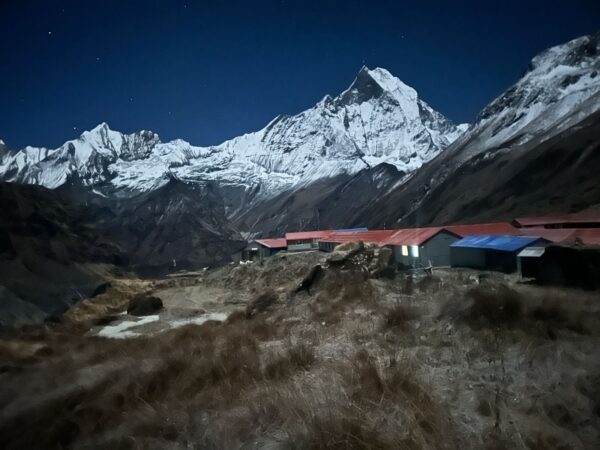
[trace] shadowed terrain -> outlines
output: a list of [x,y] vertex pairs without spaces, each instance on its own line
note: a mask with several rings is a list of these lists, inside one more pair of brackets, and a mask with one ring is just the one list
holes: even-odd
[[[367,247],[341,265],[329,266],[322,254],[278,255],[261,265],[229,266],[206,274],[155,282],[142,288],[164,300],[166,311],[160,313],[160,322],[169,320],[174,308],[203,306],[208,311],[229,310],[229,320],[162,330],[141,327],[139,336],[127,339],[105,339],[85,330],[108,311],[101,306],[111,301],[111,290],[88,302],[87,315],[73,313],[63,325],[49,326],[0,341],[0,445],[4,448],[141,448],[432,448],[449,449],[504,448],[594,448],[600,440],[600,361],[595,357],[600,340],[600,309],[593,295],[574,290],[547,289],[516,284],[514,279],[498,274],[481,281],[474,271],[438,271],[432,276],[413,278],[372,278],[360,267],[372,264],[373,250]],[[295,289],[316,263],[325,267],[308,292]],[[274,299],[265,303],[257,300],[267,291]],[[115,299],[115,312],[127,302]]]

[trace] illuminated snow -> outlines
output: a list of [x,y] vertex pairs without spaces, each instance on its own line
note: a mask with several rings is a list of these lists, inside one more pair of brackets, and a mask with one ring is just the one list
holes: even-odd
[[94,186],[108,182],[115,188],[142,191],[153,190],[167,183],[170,174],[187,181],[217,180],[221,183],[243,187],[249,191],[260,185],[260,196],[272,196],[284,190],[343,173],[355,173],[367,167],[383,163],[389,163],[406,172],[415,170],[438,154],[464,131],[465,126],[457,127],[418,98],[416,91],[382,68],[371,69],[363,68],[359,76],[367,76],[383,90],[382,94],[359,101],[345,102],[341,98],[351,90],[357,91],[353,85],[337,97],[326,96],[313,107],[295,116],[280,116],[259,131],[242,135],[216,146],[196,147],[183,140],[162,143],[155,133],[143,132],[127,135],[111,130],[105,122],[54,150],[29,148],[5,158],[0,165],[0,175],[10,173],[9,180],[43,185],[54,189],[63,184],[71,173],[78,173],[85,183]]

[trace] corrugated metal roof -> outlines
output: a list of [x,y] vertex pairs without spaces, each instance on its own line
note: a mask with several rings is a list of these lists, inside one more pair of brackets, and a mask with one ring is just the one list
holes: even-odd
[[421,245],[442,231],[447,231],[447,228],[443,227],[429,227],[425,228],[404,229],[398,230],[381,244],[385,245]]
[[488,235],[474,235],[472,236],[467,236],[460,240],[453,243],[449,246],[456,248],[473,248],[506,251],[517,251],[540,240],[540,237],[528,236]]
[[566,214],[555,214],[537,217],[525,217],[515,218],[514,220],[518,225],[526,227],[532,226],[556,225],[570,223],[596,223],[600,224],[600,211],[583,211],[585,212]]
[[453,225],[445,226],[446,229],[463,237],[470,235],[486,234],[491,235],[509,235],[518,234],[519,230],[509,223],[507,222],[499,222],[495,223],[471,224]]
[[327,237],[333,231],[329,230],[317,230],[313,231],[309,231],[297,232],[285,233],[285,240],[300,240],[315,239],[319,239]]
[[578,241],[585,245],[590,246],[600,246],[600,227],[595,229],[577,229],[574,235],[574,240]]
[[380,244],[385,240],[393,235],[398,230],[372,230],[368,231],[351,233],[345,232],[333,232],[325,238],[320,240],[320,242],[341,243],[355,241],[362,241],[368,243]]
[[528,227],[524,229],[517,229],[518,235],[525,236],[538,236],[548,240],[552,242],[557,243],[563,242],[574,239],[577,229],[554,229],[534,227]]
[[287,246],[287,242],[285,238],[272,238],[270,239],[257,239],[256,242],[266,247],[271,248],[286,248]]
[[584,245],[593,246],[600,246],[600,228],[591,228],[587,229],[583,228],[559,228],[555,229],[549,228],[529,227],[519,229],[519,235],[538,236],[554,243],[561,244],[575,244],[577,241]]
[[530,246],[532,247],[527,247],[522,250],[518,253],[517,257],[541,257],[545,252],[546,248],[544,247],[540,247]]

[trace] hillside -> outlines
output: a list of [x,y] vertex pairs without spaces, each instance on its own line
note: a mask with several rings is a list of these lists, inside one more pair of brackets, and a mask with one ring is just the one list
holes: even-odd
[[0,207],[3,211],[0,217],[0,282],[1,290],[0,313],[3,317],[0,326],[37,322],[48,316],[60,314],[77,301],[91,295],[126,258],[119,248],[99,234],[96,230],[80,223],[83,211],[56,193],[40,187],[0,183]]
[[[521,448],[595,448],[600,439],[599,393],[600,367],[596,352],[600,341],[600,312],[595,296],[580,291],[549,289],[524,285],[502,275],[480,277],[473,271],[438,271],[432,276],[414,279],[400,274],[394,279],[369,277],[362,267],[383,259],[370,247],[329,265],[322,253],[279,254],[261,265],[229,266],[217,270],[147,283],[128,281],[138,291],[161,298],[165,308],[147,317],[126,316],[127,292],[118,286],[70,311],[66,323],[1,341],[2,367],[0,393],[4,406],[0,412],[0,445],[4,448],[74,448],[138,446],[157,448],[431,448],[438,449]],[[300,283],[317,263],[324,269],[308,290],[298,290]]]

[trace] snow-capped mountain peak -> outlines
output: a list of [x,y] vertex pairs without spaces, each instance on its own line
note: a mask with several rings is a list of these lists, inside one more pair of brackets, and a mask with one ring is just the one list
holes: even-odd
[[358,73],[355,79],[348,89],[343,92],[339,97],[340,104],[344,104],[361,103],[386,94],[397,100],[399,104],[412,105],[416,105],[418,97],[416,91],[411,87],[405,84],[399,79],[395,77],[388,71],[382,68],[369,69],[367,66],[363,66]]
[[0,177],[6,180],[39,184],[52,188],[62,185],[71,175],[75,175],[86,184],[105,193],[122,190],[140,192],[150,190],[162,185],[172,176],[191,182],[214,182],[246,192],[258,192],[258,197],[268,197],[295,186],[344,173],[352,173],[382,163],[392,164],[404,172],[413,171],[432,158],[453,141],[465,129],[455,125],[420,99],[416,91],[382,68],[369,69],[363,66],[348,89],[335,97],[327,95],[313,107],[294,116],[280,115],[261,130],[240,136],[216,146],[196,147],[183,140],[162,143],[157,134],[149,131],[125,134],[113,130],[104,122],[54,150],[27,148],[11,156],[3,156],[0,162]]

